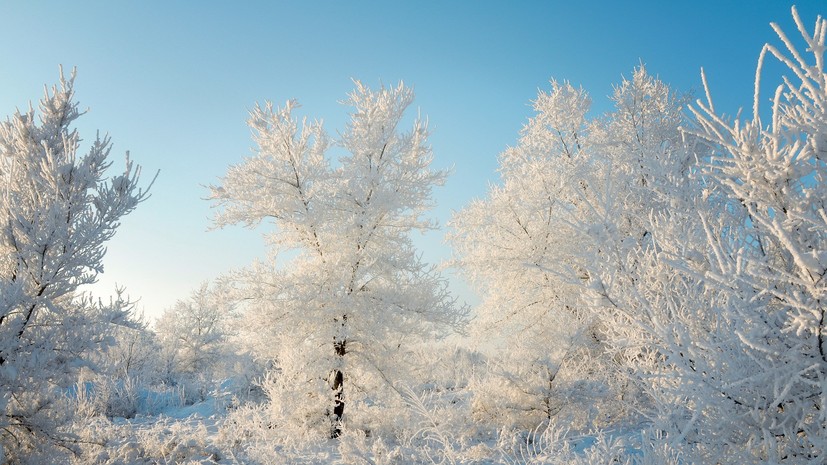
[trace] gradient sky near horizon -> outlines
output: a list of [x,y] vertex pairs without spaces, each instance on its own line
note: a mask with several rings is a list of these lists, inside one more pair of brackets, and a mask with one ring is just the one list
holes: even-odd
[[[237,227],[209,232],[211,212],[206,185],[217,183],[230,165],[251,154],[252,143],[246,123],[247,113],[255,103],[271,99],[276,105],[294,97],[302,104],[301,115],[324,120],[330,134],[343,129],[349,109],[340,104],[357,79],[373,87],[403,81],[416,89],[415,109],[429,119],[436,167],[454,170],[446,186],[436,190],[434,216],[444,227],[452,212],[485,195],[490,183],[497,183],[497,155],[517,140],[521,128],[532,114],[531,102],[552,78],[582,86],[592,95],[594,115],[609,111],[612,87],[641,63],[676,90],[702,95],[699,70],[705,68],[717,109],[731,114],[751,107],[756,60],[764,42],[780,43],[768,24],[775,20],[792,38],[797,36],[788,1],[550,1],[248,1],[0,1],[0,115],[4,117],[42,97],[43,85],[57,82],[59,65],[77,67],[76,98],[89,112],[76,124],[82,138],[89,142],[98,130],[111,136],[116,165],[128,149],[134,161],[143,166],[146,182],[160,169],[151,197],[126,219],[108,247],[104,273],[94,290],[103,295],[122,284],[150,318],[191,293],[199,284],[266,255],[260,232]],[[434,263],[451,256],[440,230],[415,239],[426,260]],[[795,1],[809,29],[818,14],[827,14],[827,0]],[[473,302],[474,295],[457,282],[459,296]]]

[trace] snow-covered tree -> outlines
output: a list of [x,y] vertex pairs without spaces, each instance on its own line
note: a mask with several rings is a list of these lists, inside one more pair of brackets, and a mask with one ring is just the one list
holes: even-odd
[[[589,295],[595,297],[594,312],[607,320],[603,333],[606,353],[629,371],[646,396],[642,411],[654,423],[668,449],[695,463],[823,463],[827,446],[824,408],[827,365],[823,336],[827,232],[825,168],[827,85],[823,66],[827,25],[820,17],[811,35],[794,10],[793,15],[811,57],[808,61],[789,38],[773,26],[787,49],[786,53],[768,44],[759,58],[752,119],[731,122],[715,111],[708,87],[706,103],[697,101],[693,121],[684,121],[684,148],[671,154],[647,149],[660,175],[642,178],[646,165],[636,165],[636,146],[613,145],[620,173],[608,177],[620,209],[596,226],[569,220],[597,240],[579,239],[583,251],[595,246],[593,266],[587,266]],[[772,98],[768,124],[763,123],[759,104],[763,63],[769,55],[779,59],[793,74],[784,78]],[[661,141],[649,147],[671,147]]]
[[159,365],[158,354],[161,349],[153,332],[148,328],[148,324],[142,319],[131,324],[113,328],[115,343],[102,354],[110,368],[109,372],[118,380],[124,380],[135,379],[150,383],[154,382],[159,376]]
[[326,430],[333,437],[340,435],[347,397],[353,402],[379,396],[377,389],[395,381],[395,369],[404,368],[398,354],[411,342],[435,338],[463,325],[466,314],[448,293],[447,281],[421,259],[412,245],[410,233],[434,227],[422,217],[430,205],[432,187],[442,184],[447,173],[430,169],[432,154],[427,141],[428,132],[424,123],[416,119],[410,132],[399,132],[404,112],[414,99],[412,90],[403,86],[372,90],[358,82],[347,103],[355,108],[348,125],[336,142],[344,154],[333,164],[328,156],[331,141],[319,123],[300,122],[292,115],[297,105],[293,100],[278,110],[269,104],[255,107],[249,121],[258,148],[254,155],[230,169],[220,185],[212,187],[212,199],[220,208],[215,223],[220,226],[236,223],[254,225],[270,218],[277,228],[270,238],[275,258],[281,252],[293,249],[293,256],[283,263],[275,259],[255,265],[234,277],[248,306],[249,330],[260,354],[278,363],[281,387],[297,394],[287,405],[292,416]]
[[229,324],[233,311],[233,306],[219,287],[203,283],[187,299],[179,300],[162,314],[155,324],[155,329],[161,349],[162,360],[167,372],[164,377],[171,383],[194,381],[197,377],[202,384],[212,381],[222,361],[227,359],[230,331]]
[[[766,44],[759,57],[752,119],[730,122],[716,111],[708,87],[706,104],[700,100],[692,110],[697,124],[688,132],[705,142],[702,171],[706,204],[694,213],[697,226],[690,234],[703,240],[703,247],[681,248],[662,240],[664,260],[683,276],[656,279],[664,283],[668,280],[695,283],[692,287],[670,286],[673,321],[668,326],[654,314],[632,320],[637,324],[627,333],[648,341],[666,363],[651,378],[652,390],[663,404],[676,403],[658,419],[675,447],[692,449],[698,460],[707,463],[823,463],[827,455],[827,390],[827,352],[824,333],[827,261],[827,215],[825,211],[827,164],[827,76],[824,69],[826,21],[819,17],[810,35],[794,8],[792,14],[811,57],[807,59],[777,25],[772,24],[787,51]],[[769,123],[761,119],[760,93],[764,59],[772,55],[789,69],[771,100]]]
[[[567,83],[552,82],[552,92],[540,92],[534,106],[537,113],[524,128],[518,145],[505,151],[500,158],[501,185],[494,186],[486,199],[476,201],[454,217],[452,238],[458,262],[484,295],[478,326],[478,338],[483,344],[506,343],[505,349],[523,363],[523,367],[500,377],[526,395],[512,410],[543,413],[536,418],[548,420],[558,409],[549,407],[562,401],[550,397],[573,391],[561,385],[578,378],[593,390],[595,399],[626,395],[623,383],[615,374],[616,363],[606,357],[605,314],[620,308],[633,312],[640,311],[637,299],[639,266],[633,254],[652,247],[652,214],[679,203],[690,159],[680,134],[682,99],[641,67],[614,90],[615,111],[600,118],[588,119],[589,95]],[[519,373],[532,373],[533,387]],[[579,373],[574,378],[560,368]],[[545,373],[542,381],[535,375]]]
[[60,84],[47,91],[39,106],[39,115],[31,108],[26,112],[18,112],[0,124],[0,280],[0,444],[6,451],[6,460],[21,461],[53,446],[72,449],[73,437],[60,428],[59,389],[76,379],[75,371],[83,364],[89,352],[108,342],[107,324],[125,318],[127,306],[119,299],[112,305],[100,305],[78,294],[77,287],[94,282],[101,270],[105,242],[113,236],[121,218],[133,210],[147,195],[137,185],[140,170],[128,158],[123,174],[106,178],[111,146],[109,138],[95,138],[86,154],[79,154],[80,136],[70,126],[80,114],[74,101],[73,77],[65,80],[61,72]]
[[154,333],[149,329],[149,325],[144,316],[134,310],[135,303],[130,301],[124,294],[122,289],[117,289],[116,296],[111,299],[110,305],[116,305],[129,312],[128,319],[124,320],[122,324],[110,327],[107,332],[111,338],[110,344],[93,353],[91,358],[97,376],[111,380],[121,380],[137,379],[147,382],[152,382],[157,378],[159,370],[158,354],[160,349]]

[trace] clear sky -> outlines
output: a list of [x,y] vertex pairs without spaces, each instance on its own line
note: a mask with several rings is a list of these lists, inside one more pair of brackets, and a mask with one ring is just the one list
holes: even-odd
[[[373,86],[406,82],[417,90],[416,106],[430,121],[436,166],[454,169],[446,187],[437,190],[434,216],[444,226],[453,211],[484,195],[489,184],[497,182],[497,154],[517,140],[519,130],[532,113],[530,102],[552,77],[581,85],[591,93],[596,114],[608,111],[611,88],[640,63],[676,89],[701,95],[699,69],[705,67],[718,109],[734,113],[739,106],[750,108],[756,59],[764,42],[778,42],[768,23],[774,20],[796,37],[790,13],[792,2],[777,0],[727,1],[408,1],[74,1],[0,1],[0,114],[4,117],[42,96],[43,86],[57,81],[58,65],[77,68],[76,97],[89,111],[77,124],[82,138],[92,140],[96,130],[109,133],[114,143],[113,155],[119,161],[126,149],[143,168],[146,181],[161,170],[150,199],[125,220],[109,247],[97,292],[106,292],[122,283],[150,317],[158,314],[201,283],[265,254],[260,233],[239,227],[208,232],[211,213],[205,185],[216,183],[229,167],[251,153],[252,143],[245,123],[248,111],[257,101],[299,99],[304,116],[323,119],[330,133],[343,128],[348,109],[341,105],[355,78]],[[434,263],[450,255],[439,231],[417,239],[426,259]],[[796,1],[805,23],[812,25],[817,14],[827,14],[827,0]]]

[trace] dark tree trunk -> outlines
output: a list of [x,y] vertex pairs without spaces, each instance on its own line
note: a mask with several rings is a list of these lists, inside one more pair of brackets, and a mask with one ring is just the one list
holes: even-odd
[[[344,397],[344,372],[340,369],[336,369],[332,374],[331,387],[334,392],[334,403],[333,414],[331,418],[332,425],[331,438],[338,438],[341,434],[341,422],[343,417],[345,404]],[[346,341],[334,341],[334,347],[336,355],[341,360],[346,353]]]

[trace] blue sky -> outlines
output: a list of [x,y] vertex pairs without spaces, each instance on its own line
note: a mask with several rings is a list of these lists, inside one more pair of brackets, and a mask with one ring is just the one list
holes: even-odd
[[[778,42],[768,23],[778,21],[791,37],[797,36],[790,14],[791,2],[770,0],[736,1],[525,1],[521,2],[457,1],[376,2],[358,1],[249,2],[213,1],[91,1],[61,2],[0,0],[0,115],[8,115],[41,97],[44,85],[57,81],[58,65],[77,68],[76,94],[81,106],[91,111],[77,122],[81,136],[90,141],[97,130],[109,133],[114,143],[113,156],[118,160],[127,149],[144,170],[145,180],[161,170],[150,199],[126,219],[109,248],[98,292],[104,292],[121,283],[149,315],[156,315],[204,281],[265,255],[260,234],[240,227],[208,232],[211,213],[205,190],[252,149],[246,114],[256,101],[299,99],[303,115],[324,120],[330,133],[343,128],[348,109],[341,105],[355,78],[373,86],[404,81],[417,91],[416,107],[429,119],[436,166],[454,169],[446,187],[436,190],[434,215],[444,226],[452,211],[485,194],[488,184],[496,181],[497,154],[517,140],[519,130],[531,115],[530,102],[552,77],[581,85],[592,94],[595,114],[607,111],[612,87],[640,63],[676,89],[701,95],[699,69],[705,67],[718,109],[731,113],[751,106],[756,58],[764,42]],[[428,261],[439,261],[451,253],[438,232],[417,239]],[[807,25],[827,11],[824,0],[796,2]]]

